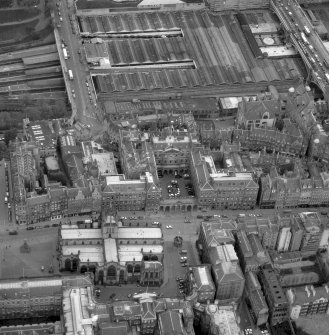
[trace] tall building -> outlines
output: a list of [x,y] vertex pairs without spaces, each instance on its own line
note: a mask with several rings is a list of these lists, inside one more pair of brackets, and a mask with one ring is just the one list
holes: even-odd
[[191,151],[191,161],[190,165],[191,175],[194,187],[195,193],[198,199],[199,205],[204,208],[217,209],[250,209],[254,208],[256,204],[259,186],[254,180],[252,173],[242,172],[237,172],[229,169],[223,172],[218,171],[213,160],[212,156],[205,156],[198,150]]
[[302,222],[304,229],[304,234],[301,245],[300,251],[304,254],[314,254],[318,251],[322,234],[321,222],[318,213],[314,212],[305,212],[303,213],[299,213],[299,216]]
[[244,289],[245,279],[239,264],[237,256],[232,245],[224,245],[211,248],[210,255],[210,262],[212,265],[212,273],[216,287],[216,293],[215,297],[219,302],[221,304],[238,303],[242,295]]
[[266,300],[267,304],[269,308],[269,320],[272,325],[280,324],[288,319],[288,307],[289,309],[288,301],[284,293],[280,284],[277,276],[274,269],[270,267],[268,267],[261,270],[259,274],[259,278]]
[[102,204],[103,208],[106,212],[129,211],[136,211],[140,210],[153,211],[157,211],[159,208],[161,196],[161,188],[156,183],[152,175],[148,171],[143,175],[141,175],[139,179],[125,179],[123,175],[111,176],[107,176],[105,185],[102,192]]
[[210,263],[210,255],[211,249],[216,247],[220,245],[234,244],[235,240],[232,232],[235,228],[230,222],[226,222],[222,220],[218,222],[202,222],[200,228],[199,236],[198,241],[199,248],[201,252],[203,261],[205,263]]
[[277,244],[277,251],[282,252],[287,251],[289,248],[291,240],[292,235],[290,229],[290,227],[282,227],[280,231]]

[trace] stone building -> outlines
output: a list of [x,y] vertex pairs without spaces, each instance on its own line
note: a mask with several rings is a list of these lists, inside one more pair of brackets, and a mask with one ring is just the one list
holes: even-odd
[[290,288],[286,291],[286,294],[290,305],[289,309],[290,317],[294,320],[300,317],[305,317],[309,315],[322,314],[328,313],[329,301],[329,289],[327,284],[323,285],[315,288],[313,285]]
[[110,285],[115,285],[121,283],[138,283],[149,286],[158,286],[162,284],[163,280],[163,240],[161,228],[137,227],[126,227],[114,226],[110,230],[104,224],[102,228],[72,228],[69,226],[62,226],[59,235],[58,245],[60,269],[64,271],[78,272],[80,273],[93,272],[95,276],[95,282]]
[[214,299],[216,289],[211,276],[210,267],[206,265],[199,266],[190,268],[187,274],[187,289],[190,295],[189,298],[190,300],[194,300],[200,303],[206,303],[207,301],[212,302]]
[[214,209],[250,209],[254,208],[256,204],[259,186],[254,180],[252,173],[230,171],[222,172],[217,172],[212,156],[204,156],[199,150],[195,150],[190,153],[191,165],[190,170],[194,188],[200,207]]
[[288,319],[288,310],[289,306],[288,301],[286,297],[278,280],[278,278],[273,268],[270,267],[262,269],[259,274],[259,278],[266,300],[269,310],[269,320],[272,325],[280,324]]

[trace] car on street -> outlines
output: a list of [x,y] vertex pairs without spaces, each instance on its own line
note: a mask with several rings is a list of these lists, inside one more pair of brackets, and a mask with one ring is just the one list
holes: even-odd
[[159,225],[159,222],[155,221],[151,224],[154,225]]
[[181,258],[180,263],[186,263],[188,261],[186,259],[182,259]]
[[60,225],[57,223],[55,223],[50,226],[54,227],[58,227]]
[[26,230],[34,230],[35,228],[31,226],[29,227],[27,227]]
[[132,294],[128,294],[127,297],[130,298],[132,297]]
[[183,267],[187,267],[187,263],[184,263],[180,265]]
[[11,230],[13,231],[9,231],[9,235],[18,235],[18,232],[15,230]]

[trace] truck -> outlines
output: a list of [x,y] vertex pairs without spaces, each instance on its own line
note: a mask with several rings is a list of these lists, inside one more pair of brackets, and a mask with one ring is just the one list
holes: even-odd
[[68,54],[66,48],[63,48],[63,53],[65,61],[66,60],[68,59]]
[[68,70],[69,79],[72,80],[73,80],[74,77],[73,76],[72,70]]
[[304,33],[302,31],[301,36],[301,37],[303,41],[305,44],[309,44],[309,43]]
[[307,36],[311,35],[309,34],[311,33],[309,28],[305,25],[304,27],[304,31]]

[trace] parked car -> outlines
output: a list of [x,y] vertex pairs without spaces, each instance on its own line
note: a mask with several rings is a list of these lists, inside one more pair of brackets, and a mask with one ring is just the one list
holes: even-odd
[[30,226],[25,229],[27,230],[34,230],[35,228],[31,226]]
[[58,227],[60,225],[57,223],[55,223],[50,226],[54,227]]
[[18,232],[15,230],[11,230],[13,231],[9,231],[9,235],[18,235]]

